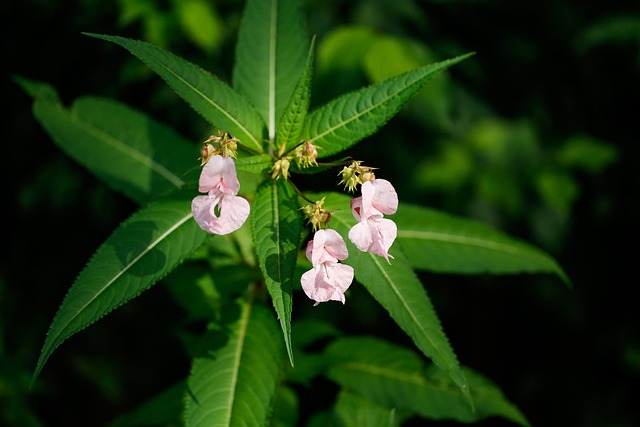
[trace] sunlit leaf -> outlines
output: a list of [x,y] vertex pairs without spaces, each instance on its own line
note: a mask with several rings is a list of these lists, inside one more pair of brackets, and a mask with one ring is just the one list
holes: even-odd
[[477,221],[454,216],[423,207],[401,202],[397,213],[390,217],[395,221],[398,227],[397,241],[402,247],[411,265],[417,269],[433,271],[441,273],[480,274],[552,273],[557,275],[569,285],[570,281],[562,269],[553,258],[539,249],[529,244],[511,237],[489,226]]
[[310,101],[311,92],[310,88],[311,82],[315,37],[311,44],[304,71],[300,77],[289,101],[281,117],[278,128],[276,146],[278,147],[284,147],[283,152],[287,152],[299,144],[305,118],[307,114]]
[[36,99],[33,107],[34,115],[56,144],[67,154],[115,190],[121,192],[139,204],[146,203],[164,192],[182,187],[185,182],[187,173],[197,162],[197,148],[171,129],[142,113],[122,104],[105,98],[91,97],[77,98],[69,110],[60,104],[39,98]]
[[167,82],[167,84],[197,112],[213,126],[220,130],[229,132],[247,147],[258,152],[264,152],[261,141],[263,126],[261,118],[246,98],[215,76],[195,65],[165,50],[146,42],[115,36],[85,33],[90,36],[112,42],[121,46],[128,50],[142,61]]
[[469,57],[470,53],[455,58],[420,68],[373,85],[344,95],[324,105],[310,113],[307,117],[303,138],[323,148],[319,153],[319,157],[326,157],[343,151],[376,131],[395,115],[406,102],[413,96],[430,80],[449,67]]
[[34,381],[49,357],[62,342],[147,289],[168,273],[203,243],[206,235],[193,220],[190,207],[190,194],[182,196],[154,202],[141,209],[120,225],[115,231],[100,247],[79,275],[68,292],[51,325],[33,376]]
[[274,141],[277,124],[304,67],[305,57],[308,47],[308,40],[304,25],[304,18],[299,0],[248,0],[245,5],[236,47],[236,60],[233,71],[233,86],[250,99],[267,125],[269,140]]
[[250,217],[252,231],[259,263],[261,269],[276,312],[279,318],[291,364],[293,365],[293,353],[291,339],[291,319],[293,279],[299,246],[301,242],[303,227],[297,202],[297,195],[286,181],[278,181],[268,180],[259,187],[253,203]]
[[[461,369],[456,356],[442,328],[438,317],[422,284],[400,251],[391,251],[395,258],[390,266],[381,256],[359,251],[347,238],[349,258],[343,262],[354,267],[356,280],[364,285],[368,292],[383,306],[398,325],[410,336],[417,347],[437,365],[448,373],[471,404],[471,398],[467,381]],[[326,198],[325,205],[327,209],[337,209],[332,215],[331,223],[334,229],[344,236],[348,235],[349,229],[356,223],[349,208],[349,197],[341,194],[329,193]]]
[[271,311],[258,303],[241,300],[228,306],[221,325],[214,326],[203,336],[200,354],[195,359],[188,379],[184,419],[186,427],[264,426],[270,414],[281,368],[281,361],[284,351],[277,327]]

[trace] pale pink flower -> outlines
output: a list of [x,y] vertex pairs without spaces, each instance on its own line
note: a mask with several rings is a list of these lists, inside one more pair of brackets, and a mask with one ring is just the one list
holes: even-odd
[[192,202],[192,213],[199,226],[208,233],[222,235],[230,233],[241,227],[248,217],[250,210],[249,202],[241,197],[237,196],[240,186],[232,158],[213,155],[204,166],[199,181],[199,191],[208,194],[196,196]]
[[306,295],[315,302],[314,306],[330,300],[345,302],[344,292],[348,289],[354,278],[354,271],[352,267],[337,262],[348,258],[348,251],[345,243],[341,236],[334,230],[318,230],[315,234],[313,240],[308,243],[306,250],[306,255],[314,267],[302,275],[301,280],[302,287]]
[[382,178],[364,182],[361,187],[362,196],[351,200],[351,208],[354,216],[359,222],[349,230],[349,239],[359,250],[376,254],[383,257],[389,262],[389,257],[394,258],[388,252],[397,235],[397,226],[393,221],[384,218],[384,214],[392,214],[397,211],[398,203],[397,193],[391,184]]

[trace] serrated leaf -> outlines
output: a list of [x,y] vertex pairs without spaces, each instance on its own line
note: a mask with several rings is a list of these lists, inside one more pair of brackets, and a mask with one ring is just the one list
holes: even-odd
[[293,365],[293,353],[291,339],[291,320],[293,280],[299,247],[303,230],[303,226],[297,202],[297,195],[286,181],[267,180],[258,189],[252,207],[250,216],[252,233],[259,262],[260,268],[264,276],[265,282],[280,322],[291,365]]
[[262,173],[270,170],[273,165],[273,159],[269,155],[265,154],[259,154],[261,155],[249,156],[244,156],[237,158],[234,162],[237,170],[246,172],[255,173]]
[[281,151],[285,153],[292,149],[301,142],[300,138],[310,102],[311,90],[311,81],[315,41],[314,37],[310,46],[305,68],[281,117],[278,128],[276,146],[285,148]]
[[185,427],[265,426],[270,412],[281,369],[282,343],[271,312],[265,307],[257,303],[240,300],[228,309],[221,326],[208,332],[203,338],[201,355],[195,358],[188,380],[188,388],[185,409]]
[[62,342],[147,289],[168,273],[203,243],[206,235],[193,220],[190,207],[190,195],[153,202],[141,209],[119,226],[114,232],[99,248],[79,275],[68,292],[51,325],[33,376],[34,381],[49,357]]
[[[396,248],[391,251],[395,258],[390,266],[383,257],[360,251],[346,238],[349,254],[349,258],[343,262],[354,267],[356,280],[364,285],[368,292],[383,306],[398,325],[410,336],[417,347],[438,366],[447,372],[472,405],[471,397],[467,381],[461,369],[456,356],[442,328],[438,317],[422,284],[409,265],[403,254]],[[341,194],[327,193],[324,206],[328,209],[336,209],[331,220],[332,227],[342,235],[347,236],[350,229],[356,223],[349,209],[350,197]]]
[[398,226],[397,242],[401,244],[411,265],[417,269],[433,271],[441,273],[472,274],[490,273],[495,274],[538,273],[548,273],[557,274],[565,283],[570,284],[570,280],[562,269],[552,257],[532,245],[515,239],[489,226],[473,220],[457,217],[420,206],[403,203],[392,218]]
[[139,204],[144,204],[160,194],[183,186],[186,172],[196,164],[197,150],[193,145],[169,128],[140,112],[118,102],[104,98],[92,97],[82,97],[75,100],[70,109],[65,109],[63,105],[40,98],[36,99],[33,106],[34,115],[53,140],[64,152],[102,180],[113,189],[124,194]]
[[467,58],[473,54],[468,54],[420,68],[341,96],[313,111],[307,117],[303,134],[303,138],[322,148],[319,152],[319,157],[326,157],[343,151],[376,131],[398,112],[405,103],[412,97],[430,80],[449,67]]
[[336,340],[327,346],[325,354],[329,361],[328,377],[344,388],[352,391],[376,404],[389,408],[395,408],[409,416],[416,415],[433,420],[455,420],[468,423],[476,422],[491,416],[499,416],[524,426],[528,425],[527,420],[517,408],[505,398],[499,388],[481,375],[465,368],[465,373],[469,381],[475,404],[475,411],[471,411],[460,389],[448,378],[444,372],[432,366],[428,366],[417,354],[410,350],[373,337],[344,337]]
[[89,36],[112,42],[125,48],[142,61],[161,77],[165,80],[167,84],[210,124],[220,130],[229,132],[238,139],[248,148],[260,153],[264,151],[260,141],[263,131],[263,124],[261,118],[245,97],[216,77],[198,66],[183,59],[165,50],[146,42],[115,36],[85,33]]
[[276,127],[283,111],[289,100],[303,68],[308,45],[308,41],[304,26],[304,19],[299,0],[250,0],[246,2],[243,14],[236,47],[236,59],[233,71],[233,86],[251,100],[267,125],[269,140],[273,142],[275,138]]

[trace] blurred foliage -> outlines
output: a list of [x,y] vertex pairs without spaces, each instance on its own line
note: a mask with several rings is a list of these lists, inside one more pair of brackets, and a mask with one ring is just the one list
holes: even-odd
[[[466,51],[478,51],[472,59],[439,77],[365,146],[367,160],[396,185],[401,199],[480,219],[532,241],[558,256],[576,285],[576,293],[567,295],[538,281],[508,277],[489,281],[429,276],[430,290],[459,356],[495,380],[535,425],[632,426],[640,422],[632,395],[640,380],[640,345],[636,304],[628,294],[633,253],[621,250],[622,238],[636,236],[640,210],[634,186],[638,181],[637,115],[640,110],[640,18],[636,1],[598,2],[544,1],[529,5],[501,0],[305,0],[309,29],[319,39],[314,81],[314,105],[365,84]],[[179,304],[182,297],[174,277],[113,314],[62,349],[32,391],[27,386],[48,323],[75,274],[115,226],[133,210],[131,205],[59,153],[29,115],[30,101],[7,76],[2,81],[10,108],[3,118],[9,163],[3,180],[9,183],[9,245],[5,245],[0,273],[0,425],[17,426],[86,425],[87,418],[68,407],[85,407],[93,425],[104,425],[184,377],[189,367],[182,347],[189,348],[189,331],[176,328],[188,323]],[[243,2],[235,0],[120,0],[116,2],[28,0],[1,3],[5,72],[54,83],[65,100],[91,93],[114,97],[150,113],[196,141],[209,133],[209,128],[137,59],[79,34],[83,31],[121,35],[150,41],[186,57],[229,82],[235,35]],[[355,333],[375,326],[379,308],[363,292],[352,299],[351,313],[323,308],[312,313],[348,322]],[[203,313],[217,301],[206,282],[201,283]],[[300,402],[300,415],[311,405],[328,405],[324,396],[313,402]],[[510,358],[513,370],[498,369]],[[508,348],[498,345],[507,336],[512,345]],[[462,333],[472,322],[475,328],[469,336]],[[380,331],[391,339],[395,331]],[[138,326],[129,328],[134,315]]]

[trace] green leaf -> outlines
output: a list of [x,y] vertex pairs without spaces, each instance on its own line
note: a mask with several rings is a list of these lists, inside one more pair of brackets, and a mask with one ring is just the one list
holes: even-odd
[[487,273],[496,274],[534,273],[556,273],[565,283],[570,284],[568,277],[552,257],[529,244],[512,238],[489,226],[473,220],[457,217],[420,206],[401,203],[396,214],[391,217],[398,226],[397,242],[401,245],[411,265],[418,269],[442,273],[475,274]]
[[167,84],[197,112],[213,126],[223,131],[229,132],[243,143],[246,147],[258,152],[264,152],[261,142],[263,126],[261,118],[245,97],[237,92],[213,75],[194,64],[149,43],[115,36],[85,33],[90,36],[112,42],[125,48],[142,61],[167,82]]
[[149,399],[137,408],[115,419],[106,427],[139,427],[143,426],[176,425],[180,421],[183,404],[183,398],[186,386],[184,381],[180,381],[167,389]]
[[51,325],[33,376],[34,382],[52,352],[65,340],[147,289],[168,273],[203,243],[206,235],[193,220],[190,207],[191,193],[152,203],[138,211],[117,228],[113,234],[102,244],[79,275],[68,292]]
[[105,98],[83,97],[77,99],[68,111],[62,104],[38,98],[34,102],[33,111],[36,118],[58,146],[68,155],[89,170],[115,190],[124,194],[139,204],[144,204],[160,194],[183,186],[186,172],[196,164],[197,149],[185,139],[169,128],[138,111],[119,103]]
[[213,328],[204,335],[202,341],[203,347],[199,356],[195,358],[188,380],[188,388],[185,409],[185,427],[204,426],[208,427],[227,426],[264,426],[270,414],[280,373],[283,350],[278,330],[270,310],[260,304],[240,300],[235,304],[230,304],[223,318],[223,324],[217,328]]
[[311,83],[315,38],[313,38],[310,46],[306,64],[304,71],[300,77],[286,108],[283,113],[279,123],[277,135],[277,148],[283,147],[282,153],[285,153],[292,149],[301,142],[300,136],[302,132],[304,121],[307,114],[310,102],[311,90]]
[[233,71],[233,86],[251,100],[267,126],[269,140],[273,142],[275,138],[276,127],[282,113],[290,98],[297,81],[303,70],[308,43],[307,35],[304,26],[304,19],[299,0],[248,0],[245,5],[236,47],[236,59]]
[[253,237],[260,267],[262,272],[275,309],[279,318],[291,364],[293,366],[293,353],[291,339],[291,320],[293,280],[298,251],[301,241],[303,226],[297,202],[297,195],[286,181],[267,180],[259,187],[252,206],[250,218]]
[[[359,251],[347,238],[349,258],[343,262],[354,267],[356,280],[364,285],[367,290],[387,311],[398,325],[410,336],[417,347],[438,366],[447,372],[472,405],[471,398],[467,381],[460,367],[456,356],[440,324],[438,317],[422,284],[409,265],[403,254],[396,248],[391,251],[395,258],[390,266],[381,256]],[[347,236],[350,229],[356,223],[349,208],[350,197],[341,194],[328,193],[324,205],[328,209],[337,209],[332,215],[331,223],[334,229],[342,235]]]
[[249,156],[244,156],[240,157],[234,161],[237,170],[246,172],[255,173],[261,173],[269,171],[273,165],[273,160],[269,155],[265,154],[259,154],[261,155]]
[[299,406],[298,397],[294,389],[281,383],[276,392],[276,395],[273,407],[273,413],[269,421],[268,427],[293,427],[298,426],[299,410]]
[[328,377],[344,388],[352,391],[378,405],[389,408],[395,408],[404,413],[436,420],[455,420],[468,423],[476,422],[491,416],[499,416],[524,426],[528,425],[527,420],[517,408],[505,398],[500,389],[483,376],[467,369],[465,373],[469,381],[475,404],[475,411],[471,410],[462,392],[446,375],[443,371],[433,366],[428,366],[417,354],[410,350],[373,337],[345,337],[332,342],[324,351],[329,360]]
[[430,80],[449,67],[467,58],[473,54],[467,54],[461,56],[417,69],[344,95],[315,110],[307,116],[303,138],[322,148],[319,152],[319,157],[326,157],[340,152],[353,145],[362,139],[374,133],[399,111],[403,105],[423,87]]
[[28,95],[34,98],[46,100],[55,103],[61,103],[59,96],[55,88],[50,84],[29,79],[24,78],[17,75],[12,78]]
[[372,427],[395,427],[399,425],[396,416],[395,409],[386,408],[376,404],[353,393],[347,392],[343,390],[339,393],[335,407],[335,415],[339,420],[341,427],[359,427],[363,426]]

